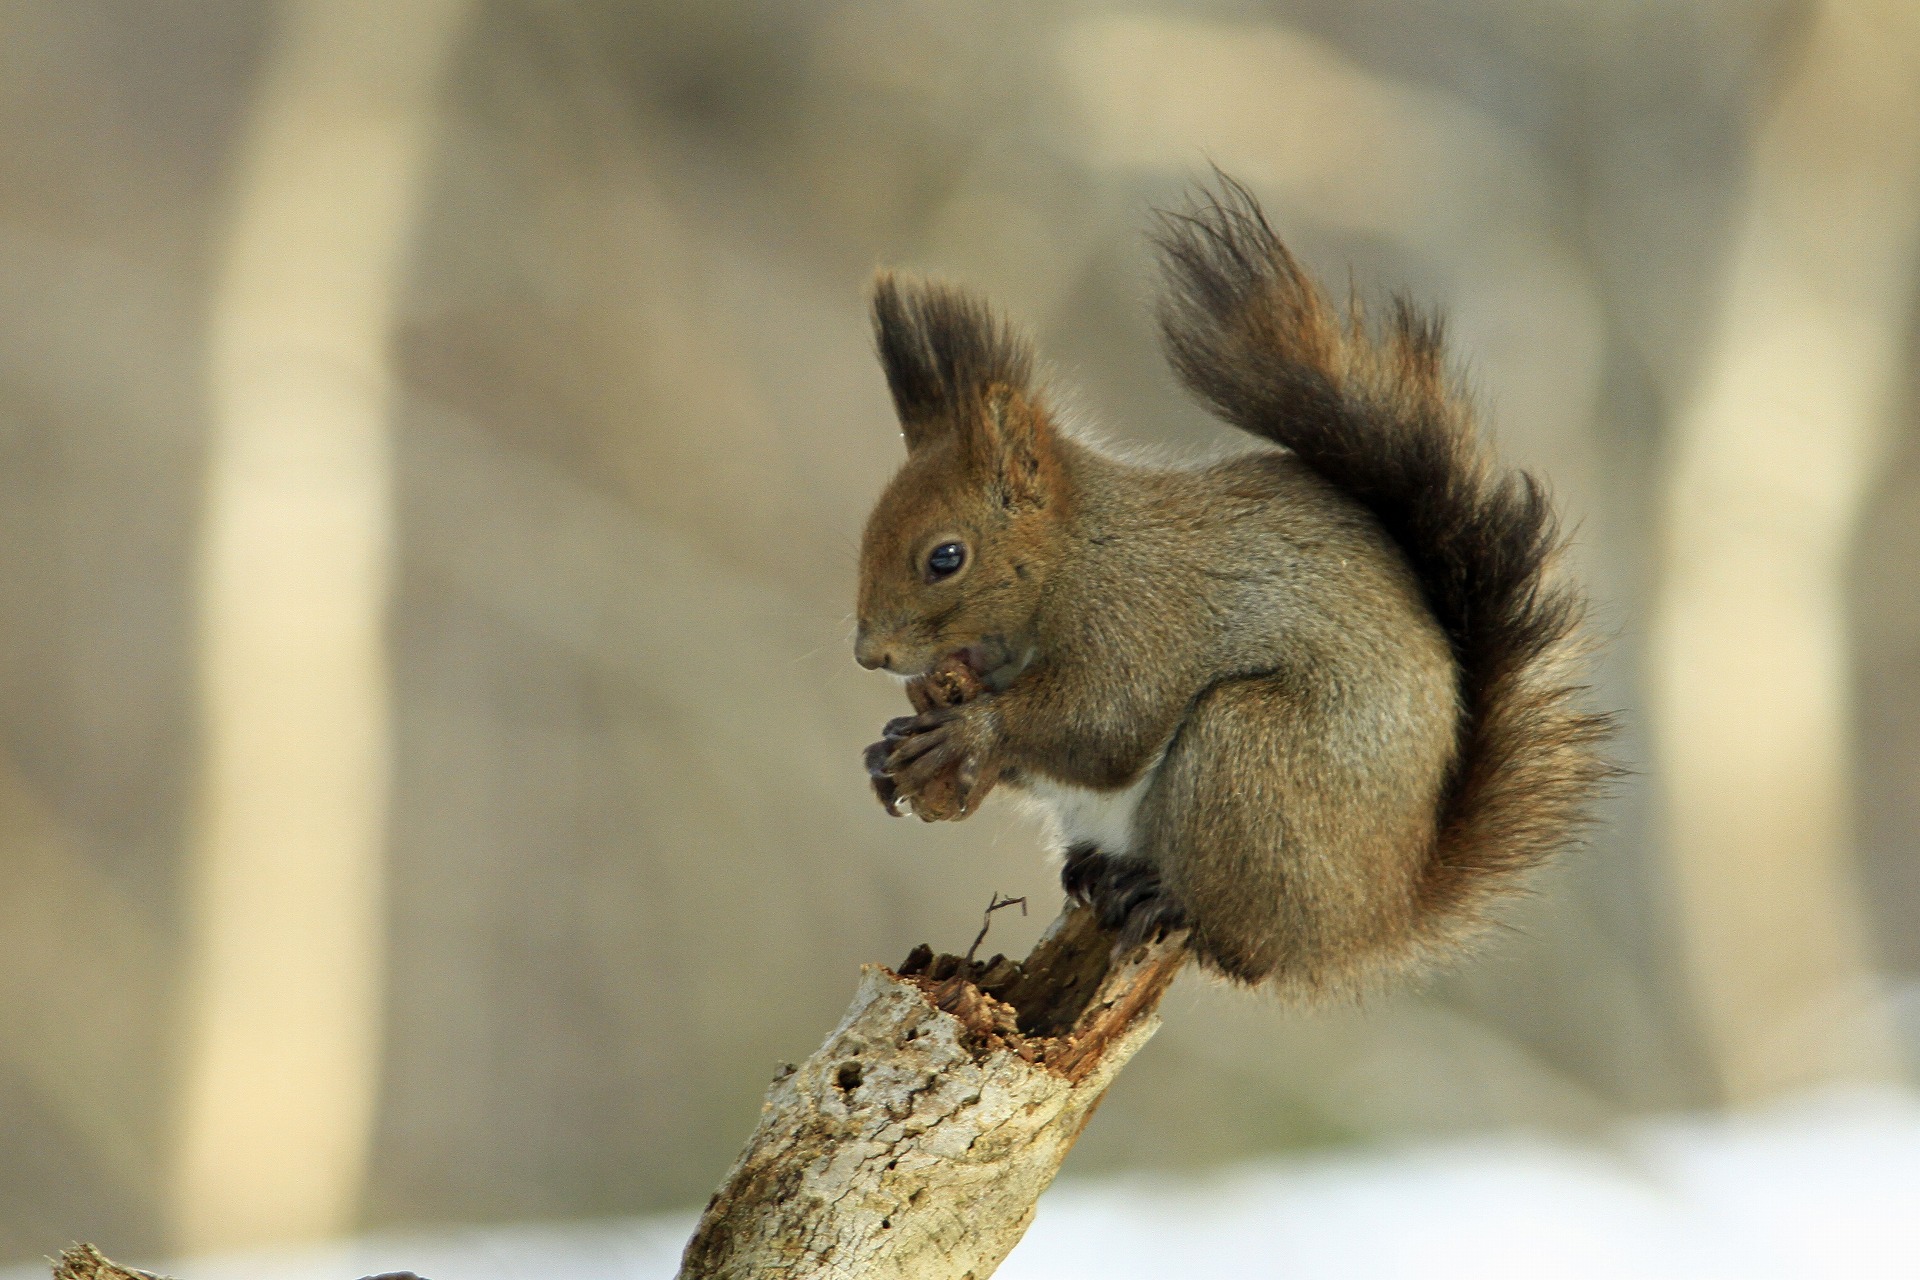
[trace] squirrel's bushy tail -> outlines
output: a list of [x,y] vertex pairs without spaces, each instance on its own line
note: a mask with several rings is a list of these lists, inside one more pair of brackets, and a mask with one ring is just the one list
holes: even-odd
[[1550,574],[1563,542],[1545,490],[1530,474],[1495,470],[1477,436],[1467,404],[1447,383],[1440,321],[1397,298],[1381,334],[1370,334],[1356,304],[1344,324],[1275,234],[1247,189],[1220,174],[1220,191],[1186,212],[1164,214],[1158,237],[1167,283],[1160,319],[1170,362],[1188,387],[1231,424],[1280,445],[1371,511],[1404,551],[1457,658],[1463,714],[1459,753],[1421,892],[1421,945],[1444,948],[1487,924],[1485,908],[1576,834],[1590,802],[1615,771],[1599,750],[1612,721],[1582,709],[1576,677],[1583,598]]

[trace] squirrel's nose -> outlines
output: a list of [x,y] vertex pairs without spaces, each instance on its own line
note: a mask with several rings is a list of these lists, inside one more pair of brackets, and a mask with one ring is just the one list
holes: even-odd
[[870,637],[864,627],[859,627],[856,632],[854,647],[856,663],[869,670],[889,667],[891,663],[891,655]]

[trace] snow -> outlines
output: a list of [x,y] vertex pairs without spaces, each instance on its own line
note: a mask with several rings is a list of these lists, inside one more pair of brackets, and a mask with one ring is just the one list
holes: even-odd
[[[1003,1280],[1138,1280],[1186,1277],[1230,1280],[1416,1277],[1420,1280],[1770,1280],[1920,1278],[1920,1099],[1897,1093],[1827,1094],[1746,1116],[1681,1118],[1630,1125],[1588,1143],[1514,1134],[1388,1150],[1304,1155],[1184,1179],[1162,1175],[1062,1182],[1044,1198],[1030,1234],[997,1274]],[[191,1280],[346,1280],[387,1270],[410,1269],[436,1280],[668,1280],[691,1224],[690,1214],[636,1220],[395,1234],[297,1250],[179,1261],[168,1270]],[[0,1276],[20,1280],[40,1273],[15,1271]]]
[[1809,1102],[1755,1117],[1642,1125],[1590,1147],[1526,1138],[1487,1139],[1370,1155],[1345,1154],[1244,1169],[1203,1184],[1145,1180],[1061,1187],[1050,1195],[1033,1230],[999,1275],[1010,1280],[1100,1276],[1105,1280],[1193,1275],[1242,1278],[1418,1277],[1422,1280],[1523,1277],[1539,1280],[1744,1280],[1920,1277],[1920,1105],[1908,1098],[1854,1096]]

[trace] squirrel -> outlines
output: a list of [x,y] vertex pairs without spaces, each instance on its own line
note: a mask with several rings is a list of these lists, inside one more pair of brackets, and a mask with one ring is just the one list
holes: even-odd
[[[1265,446],[1190,466],[1143,466],[1064,429],[1036,380],[1031,342],[975,296],[951,286],[878,274],[871,298],[876,343],[908,454],[869,516],[860,553],[855,659],[908,678],[918,713],[891,721],[865,758],[876,791],[890,812],[963,819],[996,784],[1019,789],[1052,816],[1068,899],[1091,907],[1122,949],[1182,929],[1199,961],[1221,975],[1302,1001],[1350,997],[1455,956],[1493,921],[1492,909],[1577,834],[1613,770],[1602,751],[1612,718],[1582,708],[1583,595],[1555,571],[1564,540],[1545,489],[1531,474],[1498,470],[1479,440],[1470,406],[1446,370],[1440,321],[1397,296],[1384,325],[1370,327],[1356,300],[1344,322],[1276,235],[1251,192],[1223,174],[1180,212],[1161,212],[1154,238],[1166,283],[1158,314],[1166,356],[1182,383],[1219,417]],[[917,691],[940,665],[963,667],[978,695],[949,705]]]

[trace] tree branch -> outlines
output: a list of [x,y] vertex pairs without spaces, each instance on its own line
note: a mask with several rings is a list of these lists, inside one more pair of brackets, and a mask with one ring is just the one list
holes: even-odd
[[93,1244],[81,1243],[66,1249],[54,1263],[52,1271],[53,1280],[167,1280],[154,1273],[127,1267],[107,1259]]
[[1184,936],[1149,944],[1115,963],[1111,939],[1084,908],[1062,914],[1023,963],[996,956],[982,964],[918,947],[898,971],[868,965],[846,1018],[812,1057],[775,1077],[759,1126],[703,1214],[683,1257],[680,1280],[837,1280],[841,1277],[985,1280],[1024,1234],[1036,1204],[1116,1074],[1159,1026],[1155,1008],[1185,958]]

